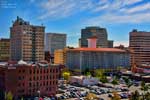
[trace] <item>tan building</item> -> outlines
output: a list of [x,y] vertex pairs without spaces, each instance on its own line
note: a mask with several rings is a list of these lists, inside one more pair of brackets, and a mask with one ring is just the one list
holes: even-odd
[[150,32],[147,32],[134,30],[128,34],[130,34],[130,40],[129,45],[130,49],[134,52],[131,57],[132,61],[131,63],[133,64],[134,63],[138,66],[140,66],[144,64],[150,64]]
[[4,38],[0,39],[0,62],[7,61],[9,60],[10,56],[10,39],[2,39]]
[[54,55],[54,64],[61,64],[65,65],[66,61],[66,52],[67,48],[63,49],[61,49],[55,50]]
[[11,60],[17,60],[17,61],[21,59],[25,61],[34,61],[32,62],[44,60],[44,39],[45,27],[43,26],[38,26],[30,25],[30,23],[25,21],[21,18],[17,17],[17,18],[10,29],[10,43],[11,41],[10,45],[11,49],[10,47],[11,55]]

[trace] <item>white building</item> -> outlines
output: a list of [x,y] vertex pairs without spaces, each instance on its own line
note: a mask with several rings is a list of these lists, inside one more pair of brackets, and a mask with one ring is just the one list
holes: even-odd
[[69,81],[71,82],[69,83],[77,83],[81,85],[87,86],[88,85],[93,85],[98,84],[99,80],[97,78],[85,76],[71,76]]

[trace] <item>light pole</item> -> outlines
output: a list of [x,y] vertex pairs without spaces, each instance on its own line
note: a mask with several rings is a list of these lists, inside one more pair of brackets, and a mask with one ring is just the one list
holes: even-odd
[[37,92],[39,95],[39,99],[40,97],[40,90],[38,90]]

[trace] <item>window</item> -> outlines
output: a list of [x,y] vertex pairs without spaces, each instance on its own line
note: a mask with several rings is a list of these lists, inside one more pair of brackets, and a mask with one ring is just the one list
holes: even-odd
[[31,85],[33,84],[29,83],[29,87],[33,86]]
[[30,70],[30,74],[32,74],[32,70]]

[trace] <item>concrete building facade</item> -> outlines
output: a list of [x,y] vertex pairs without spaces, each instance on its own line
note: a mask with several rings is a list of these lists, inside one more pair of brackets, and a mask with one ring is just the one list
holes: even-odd
[[142,66],[144,64],[150,64],[150,32],[140,31],[134,30],[128,34],[130,35],[129,39],[130,38],[129,44],[129,48],[133,51],[131,58],[131,62],[132,60],[131,64],[133,64],[133,63],[137,65],[138,66]]
[[130,67],[130,53],[128,51],[119,49],[111,48],[78,48],[74,49],[68,49],[66,53],[66,66],[70,68],[69,69],[73,70],[75,69],[79,69],[81,72],[88,68],[89,69],[97,69],[101,68],[106,69],[106,68],[113,69],[118,69],[116,68],[120,66],[125,67]]
[[10,58],[10,39],[6,39],[2,38],[0,40],[0,62],[4,62],[9,60]]
[[58,49],[64,49],[66,46],[66,38],[67,40],[66,34],[56,33],[48,33],[46,34],[45,47],[45,51],[49,51],[51,55],[54,55],[54,51]]
[[81,30],[81,39],[79,39],[79,43],[81,44],[78,44],[82,47],[88,47],[88,43],[87,39],[90,37],[95,36],[97,37],[97,45],[96,43],[97,47],[102,47],[106,48],[109,47],[113,47],[113,41],[110,42],[112,43],[109,43],[107,34],[107,30],[105,28],[97,27],[93,27],[95,26],[91,27],[86,27],[86,28]]
[[44,26],[40,26],[30,25],[30,23],[25,21],[21,18],[17,17],[17,18],[13,24],[11,28],[10,26],[10,48],[11,60],[15,60],[18,61],[22,59],[22,60],[27,61],[34,61],[32,62],[44,60],[44,38],[45,28]]

